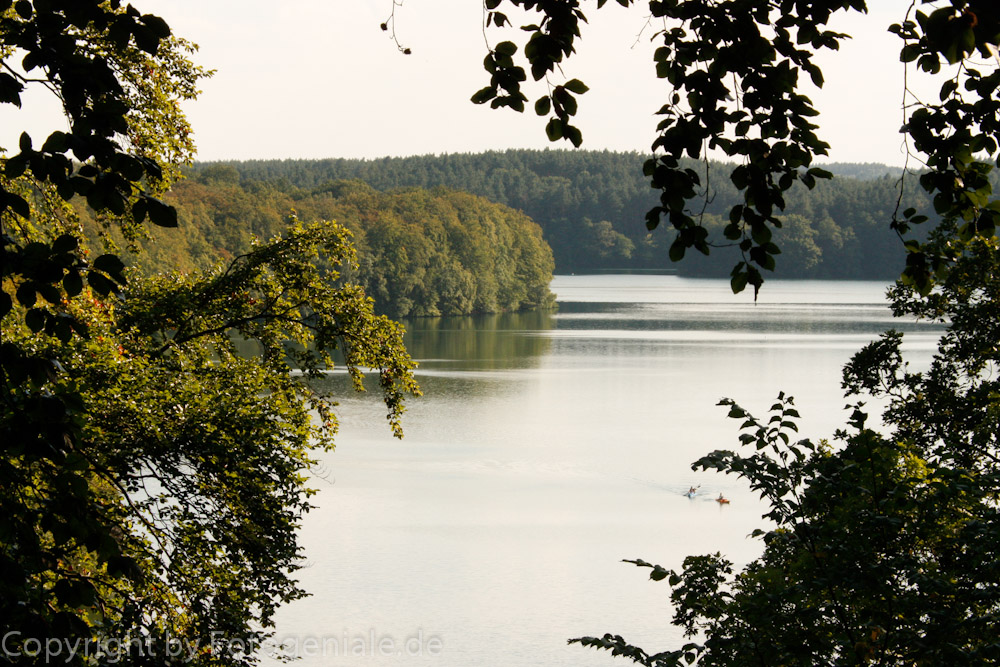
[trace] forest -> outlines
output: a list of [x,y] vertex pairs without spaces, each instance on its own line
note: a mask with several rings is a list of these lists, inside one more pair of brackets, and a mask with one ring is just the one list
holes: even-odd
[[[675,236],[667,227],[649,232],[642,220],[658,198],[643,171],[644,154],[580,150],[510,150],[471,154],[452,154],[366,160],[347,159],[240,161],[195,164],[188,172],[192,179],[210,188],[229,188],[236,184],[266,203],[278,197],[300,202],[318,197],[330,183],[345,179],[358,179],[381,191],[442,186],[471,193],[524,212],[541,227],[545,239],[552,248],[557,274],[620,270],[663,270],[698,276],[727,277],[736,248],[722,236],[728,210],[742,197],[725,174],[731,165],[708,162],[708,197],[691,203],[717,245],[708,257],[693,252],[682,266],[670,262],[668,250]],[[783,252],[778,259],[779,273],[784,278],[848,279],[893,279],[905,254],[898,237],[886,233],[884,221],[891,219],[899,201],[900,211],[911,206],[933,218],[931,203],[914,179],[906,178],[903,201],[899,200],[899,169],[880,164],[826,164],[835,179],[819,182],[811,190],[797,183],[787,194],[782,229],[774,233]],[[178,206],[184,211],[189,190],[181,188],[177,195]],[[691,160],[687,165],[705,175],[706,164]],[[260,218],[260,212],[250,212],[250,218]]]
[[[349,229],[359,258],[355,267],[342,267],[339,280],[360,285],[375,301],[378,311],[396,317],[508,312],[551,307],[554,299],[548,288],[553,272],[552,254],[537,225],[522,213],[477,196],[443,188],[429,190],[410,188],[383,193],[359,181],[333,181],[307,191],[251,181],[240,183],[231,167],[215,166],[177,184],[166,200],[177,207],[179,229],[152,230],[135,244],[128,258],[147,273],[202,270],[247,252],[255,238],[265,240],[284,234],[291,219],[313,222],[334,220]],[[82,214],[87,235],[95,238],[101,231],[98,219]]]

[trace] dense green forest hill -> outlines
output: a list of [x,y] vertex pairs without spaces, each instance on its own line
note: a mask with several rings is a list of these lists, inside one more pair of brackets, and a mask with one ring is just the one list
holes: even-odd
[[[605,151],[511,150],[501,152],[361,160],[344,159],[251,161],[197,164],[192,170],[193,179],[207,183],[222,181],[238,182],[250,189],[263,182],[283,191],[311,190],[340,179],[359,179],[384,192],[403,187],[447,187],[474,193],[524,212],[539,224],[554,254],[557,273],[620,269],[674,269],[666,254],[673,234],[665,227],[648,234],[643,216],[657,201],[641,169],[646,155]],[[869,163],[824,165],[837,176],[833,181],[821,181],[813,191],[799,186],[789,193],[778,268],[782,277],[892,279],[904,259],[899,240],[887,228],[897,204],[899,169]],[[709,196],[703,219],[722,244],[722,219],[740,198],[721,165],[713,164],[708,171]],[[679,267],[686,274],[727,276],[734,261],[732,253],[715,250],[709,258],[695,257]],[[914,183],[907,185],[903,205],[933,215],[931,204]],[[692,167],[704,171],[704,165],[692,162]]]
[[[265,240],[281,233],[287,226],[290,212],[305,221],[334,220],[352,231],[358,254],[358,267],[343,277],[362,286],[375,300],[377,310],[395,317],[492,313],[550,307],[555,299],[548,289],[554,266],[551,250],[543,240],[540,228],[523,213],[474,195],[443,188],[429,190],[414,188],[382,193],[359,181],[331,182],[315,190],[279,189],[265,183],[201,177],[176,183],[167,200],[177,207],[180,229],[153,232],[153,236],[141,242],[145,248],[131,258],[143,270],[151,272],[205,268],[248,251],[254,236]],[[98,234],[98,222],[84,215],[87,232],[92,238]]]

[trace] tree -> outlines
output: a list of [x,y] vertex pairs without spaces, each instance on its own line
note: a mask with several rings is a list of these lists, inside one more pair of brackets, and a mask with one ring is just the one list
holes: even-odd
[[130,274],[112,247],[100,255],[83,241],[74,206],[84,199],[108,228],[121,228],[127,241],[142,236],[144,221],[176,227],[176,212],[160,199],[194,149],[178,102],[193,96],[202,71],[186,58],[192,46],[172,37],[163,20],[112,0],[0,1],[0,101],[17,106],[26,86],[47,87],[63,105],[69,130],[52,132],[39,149],[25,132],[17,154],[2,159],[0,218],[2,225],[2,412],[0,416],[0,626],[5,660],[15,665],[57,660],[69,664],[252,664],[278,604],[303,594],[292,579],[300,557],[294,530],[308,506],[305,472],[315,448],[330,447],[336,427],[331,397],[315,393],[305,380],[333,367],[335,350],[360,389],[365,369],[374,369],[397,436],[404,393],[418,393],[398,325],[373,313],[372,303],[358,287],[337,284],[339,273],[354,262],[348,232],[333,223],[307,226],[290,219],[286,236],[258,246],[211,272],[146,279]]
[[[797,415],[791,398],[780,395],[766,422],[755,418],[729,399],[722,402],[744,430],[739,439],[750,454],[721,450],[700,459],[693,467],[743,476],[768,504],[771,528],[755,532],[764,540],[764,554],[737,574],[722,555],[688,557],[679,573],[641,560],[629,561],[673,585],[674,620],[694,642],[653,655],[614,634],[571,640],[649,665],[902,665],[925,664],[973,665],[1000,664],[1000,569],[996,546],[1000,533],[1000,379],[997,374],[1000,333],[1000,245],[996,233],[1000,202],[993,197],[989,176],[998,159],[1000,60],[1000,6],[986,0],[921,0],[891,30],[903,40],[899,58],[941,81],[938,102],[909,97],[904,132],[913,157],[924,163],[918,179],[942,222],[922,239],[905,237],[928,216],[899,206],[886,226],[902,240],[908,256],[900,280],[889,296],[894,313],[938,320],[948,325],[930,370],[911,374],[902,361],[900,334],[890,332],[857,353],[843,373],[847,396],[868,395],[888,399],[883,432],[869,427],[862,402],[855,405],[848,427],[837,434],[837,444],[792,439]],[[646,216],[650,229],[667,220],[677,230],[670,257],[679,261],[690,247],[708,255],[712,242],[694,202],[712,197],[707,183],[679,161],[714,148],[735,159],[728,176],[744,200],[731,208],[723,234],[742,254],[732,273],[733,291],[763,284],[762,269],[773,271],[785,194],[797,180],[809,187],[832,175],[811,165],[828,147],[817,135],[816,110],[798,88],[801,73],[820,86],[824,75],[813,59],[818,50],[836,49],[843,35],[824,29],[834,12],[866,10],[864,0],[651,0],[651,17],[664,20],[654,60],[657,74],[671,85],[646,171],[661,200]],[[538,22],[521,27],[529,34],[522,54],[535,80],[545,79],[550,88],[534,103],[537,114],[549,116],[548,137],[581,144],[583,134],[570,123],[586,86],[578,80],[552,85],[559,63],[572,55],[584,14],[575,0],[509,0],[508,5],[539,14]],[[510,41],[494,45],[485,62],[491,82],[472,101],[523,111],[525,71],[515,60],[519,47]],[[486,0],[487,25],[509,26],[502,0]]]

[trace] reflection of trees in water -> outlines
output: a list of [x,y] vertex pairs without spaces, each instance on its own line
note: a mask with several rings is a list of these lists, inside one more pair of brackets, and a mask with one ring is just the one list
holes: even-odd
[[[517,390],[516,374],[501,372],[535,369],[551,347],[551,337],[537,334],[554,328],[553,311],[534,311],[530,312],[469,316],[417,318],[402,321],[406,329],[404,342],[410,354],[420,364],[416,374],[424,395],[407,403],[412,412],[407,419],[419,419],[420,405],[429,399],[440,409],[464,410],[470,397],[501,396]],[[352,391],[346,373],[335,373],[310,381],[314,389],[332,394],[342,401],[374,402],[376,392],[360,396]],[[365,386],[370,389],[378,386],[377,373],[366,373]],[[455,401],[451,407],[441,407],[441,401]]]
[[406,328],[405,344],[412,357],[418,361],[424,369],[438,368],[452,370],[499,370],[537,366],[539,358],[548,352],[550,345],[549,337],[536,334],[553,328],[553,313],[549,311],[534,311],[530,312],[495,314],[474,316],[421,318],[403,321]]
[[[541,357],[549,352],[551,344],[550,336],[536,335],[554,328],[554,311],[530,311],[526,312],[469,316],[418,318],[405,320],[406,333],[404,342],[410,354],[420,365],[417,375],[425,396],[446,397],[493,395],[507,392],[503,386],[510,384],[511,377],[493,377],[481,374],[485,372],[538,368]],[[335,373],[309,381],[316,390],[338,396],[340,401],[355,398],[365,401],[377,398],[378,391],[372,391],[370,396],[354,394],[339,354],[335,354]],[[234,343],[241,353],[251,357],[260,351],[255,341],[236,339]],[[378,373],[366,373],[365,385],[370,391],[378,387]],[[447,377],[421,375],[421,371],[447,372]],[[410,401],[411,408],[421,398]]]

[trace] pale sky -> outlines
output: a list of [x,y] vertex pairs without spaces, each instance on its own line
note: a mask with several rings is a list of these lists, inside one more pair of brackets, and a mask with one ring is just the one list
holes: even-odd
[[[470,152],[510,148],[571,148],[567,142],[550,143],[544,135],[544,120],[529,110],[522,114],[473,105],[468,98],[489,81],[481,63],[486,52],[481,4],[472,0],[406,0],[396,11],[397,35],[413,55],[402,55],[378,25],[389,16],[393,0],[132,0],[137,9],[163,16],[177,34],[200,44],[194,60],[218,73],[203,83],[201,99],[187,107],[202,160],[277,158],[360,158]],[[901,136],[902,67],[898,61],[899,40],[885,28],[903,17],[907,0],[872,0],[871,14],[848,18],[833,27],[856,37],[839,52],[823,59],[826,87],[810,94],[821,110],[822,135],[832,146],[832,161],[902,163]],[[655,135],[656,111],[664,102],[667,85],[653,76],[651,28],[642,33],[646,14],[641,7],[627,11],[611,1],[599,12],[588,2],[591,24],[585,27],[578,52],[564,69],[566,76],[583,79],[592,89],[580,98],[578,122],[584,133],[583,148],[647,151]],[[44,114],[33,106],[18,113],[6,108],[0,116],[0,145],[14,147],[21,128],[32,128],[41,139]],[[526,32],[491,29],[486,33],[492,44],[507,39],[522,40]],[[539,83],[526,91],[531,102],[544,91]]]

